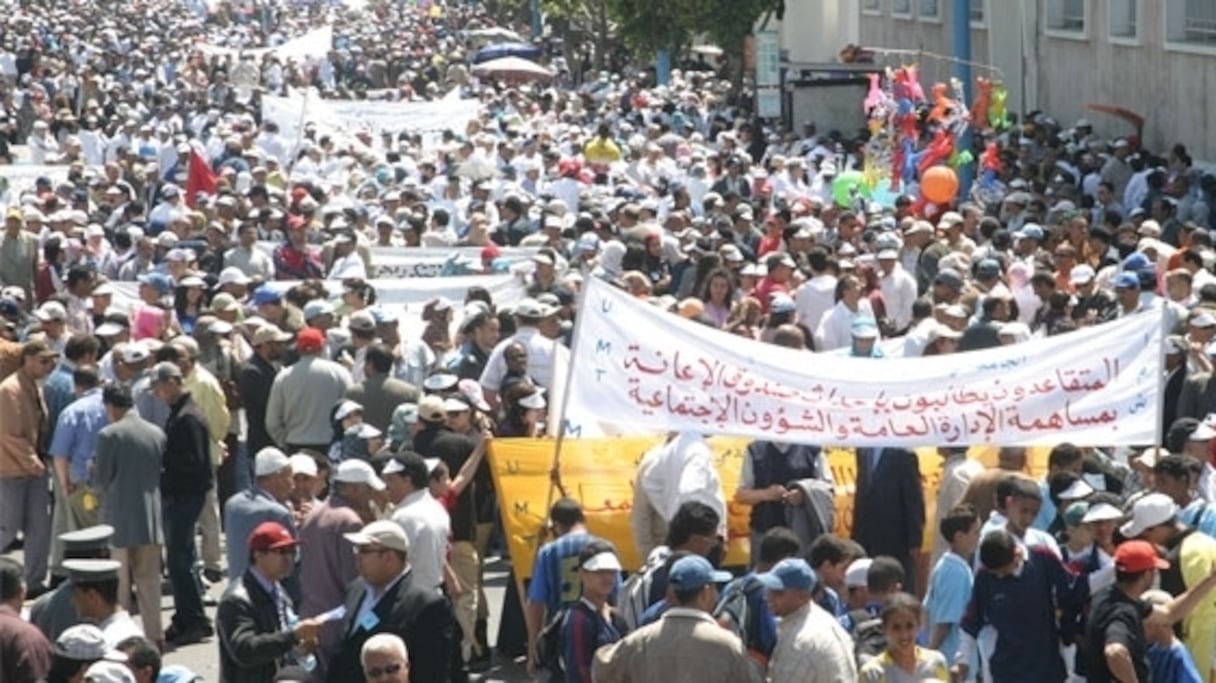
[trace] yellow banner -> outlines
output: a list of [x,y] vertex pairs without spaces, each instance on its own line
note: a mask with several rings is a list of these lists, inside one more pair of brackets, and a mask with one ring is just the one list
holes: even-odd
[[[571,439],[564,442],[561,460],[561,480],[568,495],[582,503],[590,532],[612,542],[620,552],[623,566],[632,571],[642,564],[632,541],[629,519],[637,466],[645,452],[662,441],[658,438],[619,438],[615,439]],[[556,442],[550,439],[503,439],[492,441],[488,455],[516,578],[530,577],[538,539],[547,522],[546,504],[560,497],[555,488],[550,500],[550,475]],[[728,504],[728,544],[725,566],[747,566],[749,559],[749,507],[732,502],[738,484],[748,439],[717,437],[709,439]],[[828,458],[836,486],[836,533],[847,538],[850,533],[856,465],[853,449],[828,448]],[[932,528],[937,488],[941,473],[941,459],[932,447],[917,450],[926,503],[925,549],[931,547],[936,530]],[[1039,478],[1045,473],[1048,448],[1031,448],[1028,454],[1028,473]],[[997,448],[982,446],[971,449],[970,456],[991,467],[996,464]]]

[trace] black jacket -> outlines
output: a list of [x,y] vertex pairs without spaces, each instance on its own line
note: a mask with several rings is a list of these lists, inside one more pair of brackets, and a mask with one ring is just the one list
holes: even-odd
[[170,415],[165,425],[166,443],[161,479],[161,490],[163,495],[203,495],[212,488],[214,476],[210,453],[210,437],[205,417],[189,392],[185,392],[171,408]]
[[255,454],[263,448],[274,445],[274,441],[268,434],[265,424],[266,411],[272,386],[278,370],[260,357],[255,355],[241,367],[238,383],[242,404],[246,411],[248,430],[247,440],[249,453]]
[[[248,569],[240,580],[230,583],[218,607],[216,622],[219,638],[221,683],[269,683],[273,681],[282,660],[298,643],[292,630],[281,624],[274,600]],[[290,599],[284,594],[283,598],[290,609]]]
[[365,595],[365,583],[361,580],[354,581],[348,589],[345,617],[341,625],[343,637],[338,650],[328,665],[328,682],[345,683],[365,680],[359,652],[367,639],[378,633],[392,633],[402,638],[408,649],[410,660],[410,680],[415,683],[445,683],[463,679],[462,671],[454,670],[454,660],[458,659],[461,636],[450,603],[438,591],[413,585],[413,572],[409,572],[385,592],[373,610],[377,621],[370,630],[358,624],[360,607]]
[[857,471],[855,501],[853,513],[852,537],[868,551],[871,556],[886,555],[899,559],[905,570],[904,590],[915,592],[915,559],[911,555],[911,549],[922,545],[925,520],[925,504],[917,456],[911,451],[895,448],[885,448],[877,466],[872,474],[868,471],[867,448],[858,448],[857,453]]
[[[445,464],[450,472],[458,472],[476,448],[476,444],[471,437],[455,432],[442,425],[437,426],[429,425],[414,437],[414,451],[426,458],[437,458]],[[474,541],[476,536],[477,511],[479,502],[488,492],[484,483],[474,480],[461,494],[455,507],[451,512],[451,530],[453,541]]]

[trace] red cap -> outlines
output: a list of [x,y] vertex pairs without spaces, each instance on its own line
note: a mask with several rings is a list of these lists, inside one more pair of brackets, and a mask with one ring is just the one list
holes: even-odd
[[289,215],[287,222],[287,227],[294,230],[303,228],[305,224],[305,220],[303,216],[297,215]]
[[490,262],[497,258],[501,255],[501,251],[497,245],[491,244],[484,247],[481,252],[481,257],[483,264]]
[[325,337],[321,330],[314,328],[306,328],[298,333],[296,341],[298,351],[302,353],[314,353],[324,348],[325,342]]
[[280,523],[272,521],[267,521],[258,525],[250,535],[247,544],[250,551],[261,551],[298,546],[299,541],[293,537],[290,531]]
[[1151,569],[1169,569],[1169,563],[1159,557],[1155,548],[1151,543],[1141,540],[1131,540],[1118,545],[1114,555],[1114,562],[1118,571],[1129,573],[1138,573],[1147,571]]

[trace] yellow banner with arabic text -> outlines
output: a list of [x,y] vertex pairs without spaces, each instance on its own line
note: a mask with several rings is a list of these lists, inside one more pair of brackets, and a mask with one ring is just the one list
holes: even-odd
[[[642,562],[634,546],[629,525],[637,463],[650,448],[661,442],[659,437],[566,440],[561,457],[561,479],[567,493],[582,504],[591,533],[611,541],[619,550],[624,568],[634,571]],[[515,574],[519,578],[530,577],[538,540],[547,520],[546,505],[550,500],[550,475],[556,442],[550,439],[502,439],[492,441],[488,455]],[[747,566],[749,558],[749,507],[732,501],[738,484],[749,439],[725,437],[709,438],[728,505],[728,544],[725,566]],[[856,465],[853,449],[828,448],[828,458],[836,486],[836,533],[847,537],[850,533]],[[941,459],[932,447],[917,450],[926,503],[925,549],[931,547],[936,530],[932,528],[937,488],[941,473]],[[1047,448],[1029,448],[1028,469],[1030,474],[1040,478],[1045,471]],[[996,464],[997,448],[978,445],[968,455],[990,466]],[[552,502],[560,495],[554,489]]]

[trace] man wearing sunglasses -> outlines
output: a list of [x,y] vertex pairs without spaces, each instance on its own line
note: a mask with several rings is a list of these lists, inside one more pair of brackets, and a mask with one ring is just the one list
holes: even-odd
[[247,539],[249,564],[241,578],[230,583],[219,605],[216,619],[219,632],[221,679],[227,683],[268,683],[274,679],[279,668],[294,662],[303,662],[317,645],[321,623],[321,617],[304,620],[298,620],[291,601],[280,582],[292,572],[298,541],[285,526],[277,522],[268,521],[257,525]]

